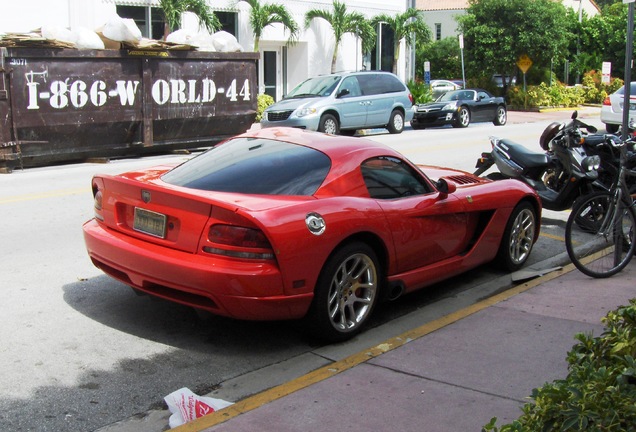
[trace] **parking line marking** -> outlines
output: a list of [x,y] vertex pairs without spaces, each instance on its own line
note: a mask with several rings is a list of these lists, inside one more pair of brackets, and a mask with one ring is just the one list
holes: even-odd
[[535,279],[513,287],[499,294],[493,296],[467,307],[403,333],[380,344],[343,359],[322,367],[297,378],[239,401],[228,407],[169,430],[176,432],[200,432],[206,429],[228,421],[235,417],[246,413],[343,372],[387,352],[391,351],[415,340],[514,296],[569,272],[575,269],[574,264],[568,264],[562,268]]
[[70,189],[64,190],[53,191],[45,193],[39,194],[35,194],[16,196],[0,199],[0,205],[5,204],[35,200],[39,199],[59,197],[63,196],[72,195],[77,195],[91,192],[90,188],[83,187],[83,188]]
[[565,238],[562,236],[541,232],[540,231],[540,236],[556,240],[563,242],[565,241]]

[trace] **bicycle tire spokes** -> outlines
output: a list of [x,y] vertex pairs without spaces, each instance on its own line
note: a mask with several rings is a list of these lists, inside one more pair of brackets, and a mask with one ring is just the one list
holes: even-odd
[[636,230],[636,218],[633,208],[624,206],[619,196],[614,196],[604,192],[600,192],[589,195],[578,202],[568,219],[565,236],[566,246],[569,256],[576,267],[585,274],[597,278],[609,277],[623,269],[629,263],[636,244],[634,237]]

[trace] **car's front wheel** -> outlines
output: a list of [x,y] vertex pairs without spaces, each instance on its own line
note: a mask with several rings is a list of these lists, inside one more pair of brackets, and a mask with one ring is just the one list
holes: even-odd
[[515,271],[522,267],[527,260],[533,247],[535,232],[537,225],[537,214],[535,209],[530,202],[525,201],[518,204],[513,211],[508,221],[503,235],[495,262],[497,266],[511,271]]
[[389,122],[387,126],[388,131],[392,134],[398,134],[402,132],[404,128],[404,116],[400,110],[394,110],[391,114]]
[[507,121],[507,112],[506,108],[502,105],[501,105],[497,107],[496,116],[494,120],[493,121],[494,125],[499,126],[505,125]]
[[323,132],[328,134],[337,135],[339,132],[339,127],[340,129],[339,123],[335,116],[331,114],[324,114],[321,118],[318,129],[318,131]]
[[464,106],[462,106],[457,113],[457,117],[455,122],[453,124],[454,127],[463,128],[467,127],[470,123],[470,116],[471,118],[470,112],[468,108]]
[[314,298],[306,319],[312,333],[319,338],[332,342],[347,340],[360,332],[367,322],[379,296],[379,284],[382,279],[382,272],[376,255],[372,248],[365,243],[357,242],[352,242],[337,250],[328,260],[319,277],[314,294]]

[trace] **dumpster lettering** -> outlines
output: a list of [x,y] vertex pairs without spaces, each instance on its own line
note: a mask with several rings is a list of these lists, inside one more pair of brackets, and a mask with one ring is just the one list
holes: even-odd
[[[111,99],[117,100],[120,106],[133,106],[137,101],[137,97],[140,92],[140,80],[115,80],[115,87],[109,90],[108,84],[102,80],[97,80],[89,84],[82,80],[54,80],[46,87],[48,75],[48,71],[38,72],[30,71],[25,74],[27,90],[27,110],[39,110],[43,101],[48,101],[49,106],[55,109],[75,108],[80,109],[89,104],[95,107],[101,107],[107,104]],[[217,94],[223,94],[230,101],[234,102],[238,100],[250,101],[250,82],[246,78],[239,91],[237,81],[233,79],[227,89],[223,87],[218,87],[214,81],[208,78],[202,79],[158,79],[152,84],[151,95],[154,102],[159,105],[172,104],[209,103],[215,100]]]

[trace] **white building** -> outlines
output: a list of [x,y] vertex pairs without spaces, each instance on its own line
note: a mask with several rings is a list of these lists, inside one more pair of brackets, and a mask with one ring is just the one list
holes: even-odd
[[[321,19],[314,19],[309,29],[304,30],[304,16],[307,11],[313,9],[332,9],[332,0],[285,0],[284,4],[293,16],[301,29],[298,41],[295,45],[287,46],[288,33],[278,24],[266,27],[259,43],[261,58],[259,65],[259,92],[271,94],[278,100],[296,85],[308,77],[330,72],[334,46],[334,38],[329,24]],[[75,30],[79,27],[96,29],[105,23],[109,16],[116,13],[122,17],[135,19],[144,36],[159,39],[163,33],[163,19],[158,0],[25,0],[18,2],[5,1],[0,19],[0,32],[27,32],[45,25],[57,25]],[[362,53],[360,40],[347,33],[342,40],[337,60],[337,70],[381,69],[390,71],[393,48],[392,32],[380,25],[376,50],[368,56]],[[221,21],[225,30],[235,35],[245,51],[253,51],[254,39],[249,22],[250,7],[248,3],[234,0],[208,0],[210,7]],[[369,18],[379,14],[396,15],[415,5],[415,0],[346,0],[347,12],[358,12]],[[412,75],[411,68],[413,56],[402,41],[397,74],[405,81]],[[183,18],[183,28],[198,29],[198,22],[190,13]],[[262,0],[263,3],[273,3],[277,0]]]

